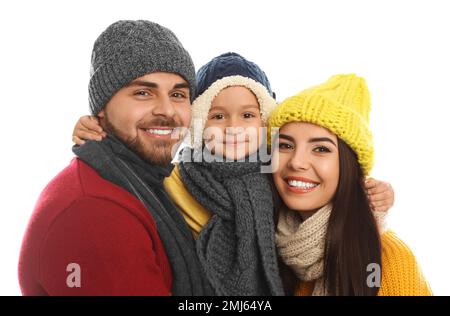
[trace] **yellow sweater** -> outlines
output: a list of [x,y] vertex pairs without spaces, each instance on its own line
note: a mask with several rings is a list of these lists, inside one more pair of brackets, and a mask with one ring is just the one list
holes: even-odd
[[[394,232],[388,231],[381,236],[382,256],[382,275],[381,286],[377,296],[430,296],[432,293],[430,288],[422,273],[413,253],[405,243],[397,237]],[[298,296],[310,296],[314,288],[314,282],[298,282],[294,295]]]
[[185,219],[192,231],[196,239],[203,226],[207,223],[211,216],[211,212],[202,206],[190,193],[187,189],[182,180],[180,173],[178,164],[177,164],[169,177],[164,180],[164,185],[165,189]]
[[[381,236],[382,250],[382,278],[381,287],[378,295],[383,296],[410,295],[432,295],[431,290],[423,276],[412,252],[392,231],[388,231]],[[207,223],[211,216],[211,212],[198,203],[192,195],[188,191],[181,178],[178,165],[176,165],[170,176],[165,179],[164,184],[166,190],[187,222],[192,231],[196,239],[203,226]],[[314,282],[304,282],[298,284],[294,295],[304,296],[311,295],[314,287]]]

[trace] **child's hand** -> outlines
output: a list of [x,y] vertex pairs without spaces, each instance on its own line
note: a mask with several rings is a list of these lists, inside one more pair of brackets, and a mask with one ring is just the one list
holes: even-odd
[[86,140],[90,140],[101,141],[107,134],[103,130],[99,123],[98,118],[94,116],[82,116],[76,124],[73,133],[72,141],[77,145],[83,145]]
[[368,178],[365,183],[365,186],[367,193],[368,198],[372,211],[377,211],[386,212],[393,206],[394,202],[394,191],[392,187],[389,183],[373,179],[374,178]]

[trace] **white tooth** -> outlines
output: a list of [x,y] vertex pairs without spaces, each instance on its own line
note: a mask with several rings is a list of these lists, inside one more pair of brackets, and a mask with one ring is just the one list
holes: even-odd
[[287,183],[291,186],[299,187],[303,189],[307,189],[312,188],[317,186],[317,184],[309,183],[301,181],[291,180]]
[[148,129],[150,130],[146,130],[150,133],[160,135],[167,135],[171,133],[173,131],[171,130],[164,130],[152,129]]

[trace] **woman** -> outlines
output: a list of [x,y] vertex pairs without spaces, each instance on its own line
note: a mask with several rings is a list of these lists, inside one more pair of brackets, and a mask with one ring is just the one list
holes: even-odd
[[373,165],[374,152],[371,133],[369,129],[370,95],[364,80],[352,74],[333,76],[324,84],[310,88],[286,100],[277,107],[269,119],[269,128],[279,128],[277,140],[273,147],[273,181],[281,199],[276,236],[278,253],[294,280],[288,291],[296,295],[431,295],[431,290],[422,275],[412,252],[391,230],[380,235],[365,192],[364,180],[369,174]]

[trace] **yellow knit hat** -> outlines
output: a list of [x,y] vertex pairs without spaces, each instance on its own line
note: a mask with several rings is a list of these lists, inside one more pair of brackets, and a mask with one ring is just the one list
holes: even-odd
[[373,166],[374,160],[374,149],[373,145],[372,134],[369,128],[370,96],[366,83],[364,79],[353,74],[342,74],[333,76],[325,83],[305,90],[294,96],[290,97],[277,106],[270,116],[268,123],[268,130],[270,134],[271,128],[280,128],[284,125],[291,122],[306,122],[318,125],[328,129],[348,144],[355,152],[365,175],[369,174]]

